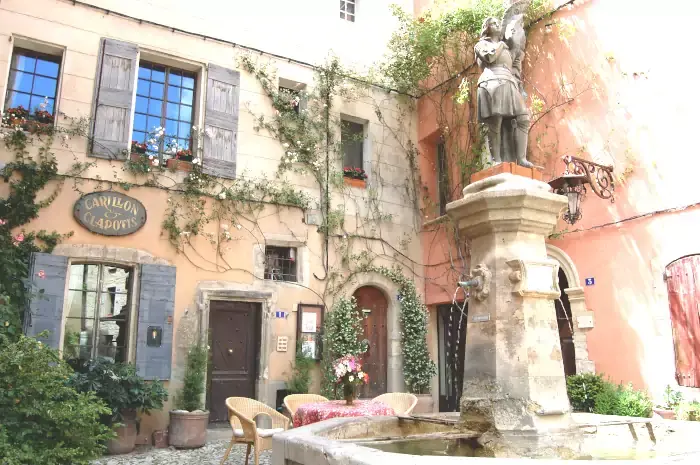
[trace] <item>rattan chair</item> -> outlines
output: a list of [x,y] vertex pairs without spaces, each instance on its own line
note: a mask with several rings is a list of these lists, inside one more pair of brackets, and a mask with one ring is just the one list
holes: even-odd
[[417,403],[417,398],[415,395],[407,393],[386,393],[374,398],[373,401],[383,402],[391,407],[397,415],[410,415]]
[[292,417],[293,417],[298,407],[303,404],[307,403],[320,402],[325,402],[329,400],[323,396],[315,394],[292,394],[286,396],[283,401],[285,407]]
[[[248,465],[251,447],[254,447],[254,464],[259,465],[259,455],[261,451],[272,449],[272,436],[289,428],[289,419],[272,408],[256,400],[242,397],[228,397],[225,402],[229,413],[229,421],[233,431],[231,441],[220,463],[223,465],[227,459],[232,448],[235,443],[243,443],[247,445],[245,465]],[[271,419],[272,427],[268,429],[258,428],[255,421],[259,415],[266,415]]]

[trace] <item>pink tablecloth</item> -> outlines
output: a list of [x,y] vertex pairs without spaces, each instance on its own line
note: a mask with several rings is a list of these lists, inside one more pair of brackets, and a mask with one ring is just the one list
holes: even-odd
[[378,416],[390,416],[395,415],[394,410],[386,404],[369,400],[355,400],[352,406],[347,406],[345,400],[333,401],[303,404],[298,407],[293,418],[293,426],[297,427],[314,423],[332,418],[341,417]]

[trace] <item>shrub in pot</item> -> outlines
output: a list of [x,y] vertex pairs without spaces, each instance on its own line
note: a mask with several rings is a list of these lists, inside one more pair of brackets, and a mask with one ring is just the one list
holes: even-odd
[[98,357],[98,358],[77,364],[77,371],[71,379],[71,384],[78,390],[82,392],[93,392],[108,405],[109,412],[101,417],[102,423],[114,429],[116,437],[107,443],[108,453],[117,454],[127,453],[135,449],[135,442],[138,431],[138,413],[147,414],[152,410],[159,410],[163,408],[163,404],[168,398],[168,394],[161,381],[148,382],[138,375],[135,366],[131,364],[117,363],[108,358]]
[[[0,331],[0,464],[31,464],[86,465],[103,454],[105,441],[113,436],[112,431],[100,422],[100,415],[109,414],[109,408],[91,392],[79,392],[65,381],[74,373],[72,369],[60,358],[59,353],[34,339],[20,334],[8,337]],[[3,323],[8,320],[0,319],[0,326],[7,328]]]
[[664,394],[664,402],[654,407],[653,412],[665,419],[676,419],[676,412],[683,401],[683,394],[679,391],[673,390],[670,385],[667,385]]
[[200,342],[191,346],[188,351],[182,389],[178,393],[175,399],[175,405],[176,409],[170,412],[170,423],[168,436],[170,445],[179,448],[195,448],[202,447],[206,442],[206,435],[209,417],[209,412],[204,410],[203,398],[208,359],[208,348]]

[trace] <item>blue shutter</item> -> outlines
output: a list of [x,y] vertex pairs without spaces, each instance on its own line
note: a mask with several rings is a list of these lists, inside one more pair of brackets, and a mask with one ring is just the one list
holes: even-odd
[[[31,258],[29,279],[34,285],[34,295],[30,301],[29,312],[25,314],[24,325],[26,335],[34,337],[43,331],[49,331],[48,337],[39,339],[52,348],[58,349],[60,340],[66,282],[68,270],[68,257],[53,255],[45,253],[34,253]],[[41,270],[45,276],[42,280],[37,275]]]
[[[136,366],[140,375],[149,380],[159,379],[164,380],[170,379],[171,373],[172,346],[173,332],[172,320],[174,312],[174,302],[176,279],[176,268],[172,266],[145,264],[141,265],[138,318],[136,357]],[[148,328],[160,328],[162,332],[160,346],[148,346]]]

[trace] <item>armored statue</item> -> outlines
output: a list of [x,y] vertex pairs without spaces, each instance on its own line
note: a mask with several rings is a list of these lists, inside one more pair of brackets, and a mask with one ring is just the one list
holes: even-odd
[[519,1],[507,9],[502,21],[492,17],[486,19],[483,24],[480,38],[475,47],[475,56],[482,73],[478,80],[477,97],[477,117],[479,122],[484,124],[488,130],[487,139],[492,162],[496,164],[503,162],[516,162],[523,167],[530,167],[534,165],[526,159],[530,120],[525,101],[525,94],[521,79],[521,70],[526,38],[523,13],[530,1]]

